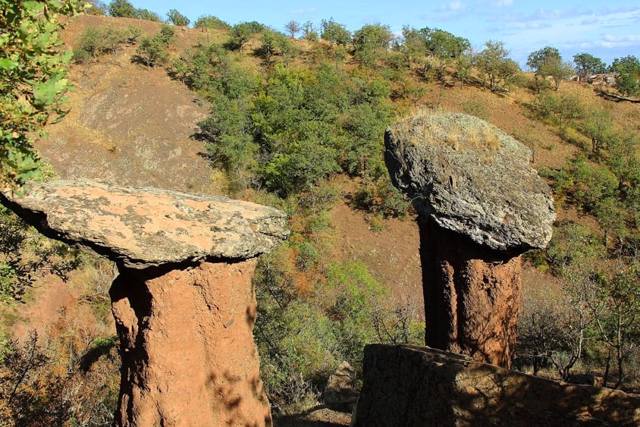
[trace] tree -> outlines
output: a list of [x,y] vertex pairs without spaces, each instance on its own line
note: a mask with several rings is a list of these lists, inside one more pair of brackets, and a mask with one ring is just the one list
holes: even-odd
[[425,43],[427,52],[431,55],[443,60],[452,59],[456,59],[466,51],[470,49],[471,45],[468,39],[457,36],[447,31],[435,28],[433,29],[426,27],[419,31],[423,38]]
[[592,140],[592,153],[597,156],[599,155],[601,150],[609,141],[613,136],[613,124],[611,116],[607,111],[598,109],[591,112],[580,129]]
[[617,58],[612,62],[611,70],[617,74],[616,80],[618,89],[625,95],[640,95],[640,60],[634,56],[627,56],[622,58]]
[[353,34],[354,56],[362,63],[366,65],[373,65],[381,52],[388,49],[390,43],[393,38],[393,34],[388,26],[377,24],[370,24],[364,26]]
[[606,70],[606,66],[603,61],[599,58],[592,55],[588,53],[582,53],[574,55],[573,59],[580,82],[584,80],[589,76],[595,74],[604,73]]
[[290,35],[291,38],[295,38],[297,33],[299,33],[301,30],[300,24],[296,21],[294,20],[290,20],[285,26],[286,29]]
[[326,40],[336,45],[340,45],[345,46],[351,41],[351,33],[347,30],[345,26],[336,22],[332,18],[328,20],[322,20],[321,27],[322,25],[322,30],[321,35],[322,39]]
[[426,40],[422,32],[411,27],[405,26],[402,30],[402,35],[403,41],[401,46],[401,50],[409,63],[414,62],[417,58],[425,55],[427,50]]
[[36,155],[32,148],[31,139],[49,119],[52,114],[61,113],[60,104],[68,88],[67,67],[72,55],[61,53],[62,43],[59,36],[62,25],[59,15],[71,15],[80,11],[83,3],[75,0],[46,0],[26,2],[11,0],[0,0],[0,27],[2,31],[0,38],[0,129],[0,184],[7,181],[19,183],[38,176],[41,172]]
[[200,29],[229,29],[230,25],[226,22],[216,16],[206,15],[207,16],[202,16],[197,19],[194,25],[195,28]]
[[133,18],[137,17],[136,8],[127,0],[112,0],[108,7],[108,11],[110,16],[117,17],[126,17]]
[[259,33],[265,30],[265,26],[264,25],[254,21],[250,22],[245,22],[237,24],[232,28],[230,40],[226,43],[227,47],[233,50],[242,50],[243,46],[248,42],[252,35]]
[[159,15],[152,11],[148,9],[136,9],[135,14],[135,18],[155,22],[161,22],[161,19]]
[[485,76],[485,80],[490,90],[494,91],[500,89],[500,83],[506,83],[520,71],[519,66],[512,60],[508,56],[508,52],[502,42],[488,41],[485,45],[485,49],[476,56],[476,63],[479,70]]
[[168,19],[171,24],[178,26],[188,26],[190,22],[189,18],[182,14],[177,10],[175,9],[171,9],[167,14]]
[[286,36],[278,32],[268,30],[263,32],[262,41],[262,45],[256,50],[256,54],[264,59],[268,64],[271,63],[274,56],[283,56],[290,52],[292,48],[290,40],[287,39]]
[[308,21],[303,24],[302,28],[303,36],[304,39],[310,41],[317,41],[319,37],[318,33],[314,25],[311,21]]
[[533,52],[529,55],[527,62],[528,67],[535,72],[536,82],[538,77],[545,78],[549,76],[553,78],[555,85],[555,90],[558,90],[562,80],[568,78],[573,72],[572,67],[568,64],[564,63],[558,49],[551,47],[546,47]]

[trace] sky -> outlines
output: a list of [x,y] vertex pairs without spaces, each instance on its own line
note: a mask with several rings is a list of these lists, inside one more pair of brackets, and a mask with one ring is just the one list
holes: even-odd
[[476,50],[480,50],[487,40],[499,40],[504,42],[514,59],[523,65],[531,51],[550,45],[559,48],[566,60],[570,60],[575,53],[589,52],[610,63],[614,58],[629,55],[640,56],[640,0],[536,0],[449,0],[437,1],[399,0],[389,1],[341,0],[305,1],[283,0],[260,1],[244,0],[237,1],[173,0],[132,0],[135,7],[151,9],[164,17],[169,9],[176,8],[192,20],[202,15],[214,15],[232,24],[244,21],[256,20],[279,30],[290,20],[319,22],[324,18],[332,18],[345,25],[352,31],[368,23],[380,23],[390,26],[393,32],[399,34],[404,25],[422,28],[426,26],[444,29],[469,39]]

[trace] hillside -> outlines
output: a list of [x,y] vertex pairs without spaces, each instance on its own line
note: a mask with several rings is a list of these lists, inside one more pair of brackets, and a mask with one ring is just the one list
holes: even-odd
[[[303,413],[316,405],[329,374],[345,359],[359,369],[361,345],[368,341],[421,342],[424,326],[420,241],[415,212],[390,189],[386,172],[381,174],[383,139],[379,128],[392,120],[425,108],[470,114],[489,121],[533,150],[533,164],[555,187],[558,224],[576,224],[588,231],[580,241],[556,240],[550,254],[543,251],[529,254],[522,273],[526,320],[535,319],[545,302],[562,311],[570,278],[559,274],[555,262],[572,249],[605,239],[603,252],[618,250],[612,233],[593,209],[586,208],[570,189],[557,187],[559,174],[591,146],[578,119],[566,126],[538,115],[533,107],[541,98],[527,86],[534,77],[522,74],[528,84],[512,85],[506,93],[495,93],[477,84],[445,84],[436,78],[422,78],[416,69],[399,72],[393,67],[361,68],[352,56],[340,63],[334,47],[326,42],[291,41],[296,54],[259,57],[260,34],[253,35],[243,48],[226,51],[220,46],[230,38],[230,31],[177,28],[168,49],[170,58],[164,66],[148,67],[134,60],[143,37],[152,37],[162,30],[159,23],[135,19],[82,15],[70,19],[62,37],[67,47],[77,50],[87,29],[140,27],[142,34],[137,42],[120,44],[115,52],[71,65],[69,77],[73,86],[65,103],[66,115],[45,127],[45,134],[34,146],[61,178],[87,178],[124,186],[153,187],[207,195],[224,195],[279,207],[291,215],[291,242],[262,260],[255,279],[259,311],[256,333],[270,400],[287,414]],[[56,249],[54,259],[66,262],[64,275],[38,270],[21,304],[3,304],[0,308],[0,342],[14,336],[26,343],[36,330],[36,341],[56,354],[39,367],[40,383],[49,386],[71,365],[91,358],[88,367],[67,377],[79,384],[74,394],[79,402],[95,402],[85,416],[107,419],[117,391],[115,328],[110,315],[107,293],[114,266],[89,254],[78,254]],[[280,113],[293,123],[306,120],[282,95],[286,89],[298,96],[293,88],[307,84],[318,93],[320,107],[330,111],[343,102],[317,75],[326,72],[336,88],[341,76],[360,91],[352,110],[337,112],[339,133],[331,136],[342,149],[327,150],[310,159],[299,154],[320,145],[315,138],[324,129],[311,119],[302,131],[273,119]],[[590,86],[565,80],[553,96],[579,100],[585,110],[607,111],[616,132],[640,135],[640,105],[610,102],[598,96]],[[220,153],[203,132],[202,122],[215,121],[216,114],[223,115],[233,153]],[[348,425],[348,417],[325,409],[304,415],[310,425]],[[578,365],[583,372],[594,372],[605,350],[598,346],[590,363]],[[279,139],[307,138],[310,145],[283,149]],[[234,138],[251,134],[263,144],[247,157],[248,140]],[[194,84],[199,70],[224,88]],[[599,257],[604,271],[614,271],[618,257]],[[189,77],[181,76],[174,65],[180,57],[191,68]],[[198,63],[197,46],[219,49],[205,52],[209,64]],[[629,389],[636,386],[638,367],[631,362]],[[297,167],[316,174],[312,179],[290,172]],[[550,362],[542,368],[550,378],[559,376]],[[305,425],[295,417],[282,419],[282,425]],[[361,82],[387,84],[389,95],[374,85]],[[339,160],[334,166],[322,163],[333,155]],[[352,133],[359,146],[349,154]],[[595,166],[599,160],[592,156],[585,161]],[[252,101],[234,98],[236,91]],[[266,145],[274,152],[260,152]],[[531,368],[526,359],[521,369]]]

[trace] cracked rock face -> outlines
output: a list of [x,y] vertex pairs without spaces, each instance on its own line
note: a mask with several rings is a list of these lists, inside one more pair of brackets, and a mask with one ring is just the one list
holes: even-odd
[[546,247],[552,236],[552,225],[555,219],[552,194],[547,184],[530,165],[531,150],[494,126],[478,118],[464,114],[444,113],[420,113],[388,129],[385,136],[385,159],[394,184],[411,198],[422,215],[429,216],[439,227],[467,236],[475,243],[499,251],[522,252],[530,249]]
[[276,209],[248,202],[228,199],[224,197],[198,196],[171,191],[147,188],[138,189],[106,185],[97,182],[83,181],[55,181],[43,184],[31,184],[17,193],[6,192],[0,195],[1,200],[46,235],[61,240],[86,246],[129,268],[139,269],[206,259],[240,260],[252,258],[270,250],[288,236],[286,214]]

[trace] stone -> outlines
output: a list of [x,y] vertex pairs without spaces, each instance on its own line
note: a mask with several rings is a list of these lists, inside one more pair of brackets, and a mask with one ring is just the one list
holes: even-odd
[[563,383],[532,376],[477,362],[465,357],[432,349],[407,346],[371,345],[365,348],[363,367],[363,385],[352,426],[357,427],[380,427],[475,426],[503,425],[516,427],[543,426],[555,427],[574,426],[640,425],[640,396],[609,389]]
[[530,165],[531,150],[494,126],[478,118],[464,114],[450,113],[420,113],[387,129],[385,137],[385,159],[393,183],[413,200],[420,213],[431,218],[440,227],[466,236],[475,243],[494,250],[523,252],[529,249],[546,247],[551,238],[555,212],[550,188]]
[[516,338],[516,326],[521,304],[521,254],[527,250],[546,247],[551,238],[555,214],[551,189],[530,165],[531,150],[495,127],[477,118],[463,114],[421,112],[387,129],[385,140],[385,159],[393,184],[411,198],[417,212],[421,244],[420,251],[424,292],[426,328],[425,341],[429,347],[470,355],[476,360],[509,367]]
[[84,180],[31,184],[17,191],[3,191],[0,201],[47,236],[89,248],[116,262],[119,272],[110,289],[112,309],[120,342],[120,354],[122,361],[120,394],[115,420],[115,426],[169,425],[174,426],[272,426],[270,407],[259,374],[259,357],[253,338],[253,328],[257,313],[255,294],[252,282],[257,256],[270,250],[289,236],[287,214],[273,208],[220,197],[206,197],[149,188],[141,189],[111,186]]
[[343,412],[352,413],[359,394],[356,385],[356,374],[354,368],[346,361],[340,364],[336,370],[329,378],[323,394],[323,401],[329,409]]
[[206,258],[229,259],[247,259],[268,251],[288,236],[286,214],[276,209],[248,202],[213,196],[201,196],[150,188],[131,188],[108,185],[88,180],[68,181],[61,180],[40,184],[31,184],[20,191],[3,193],[3,203],[12,208],[44,234],[56,239],[85,246],[129,268],[145,268],[176,263],[200,261]]

